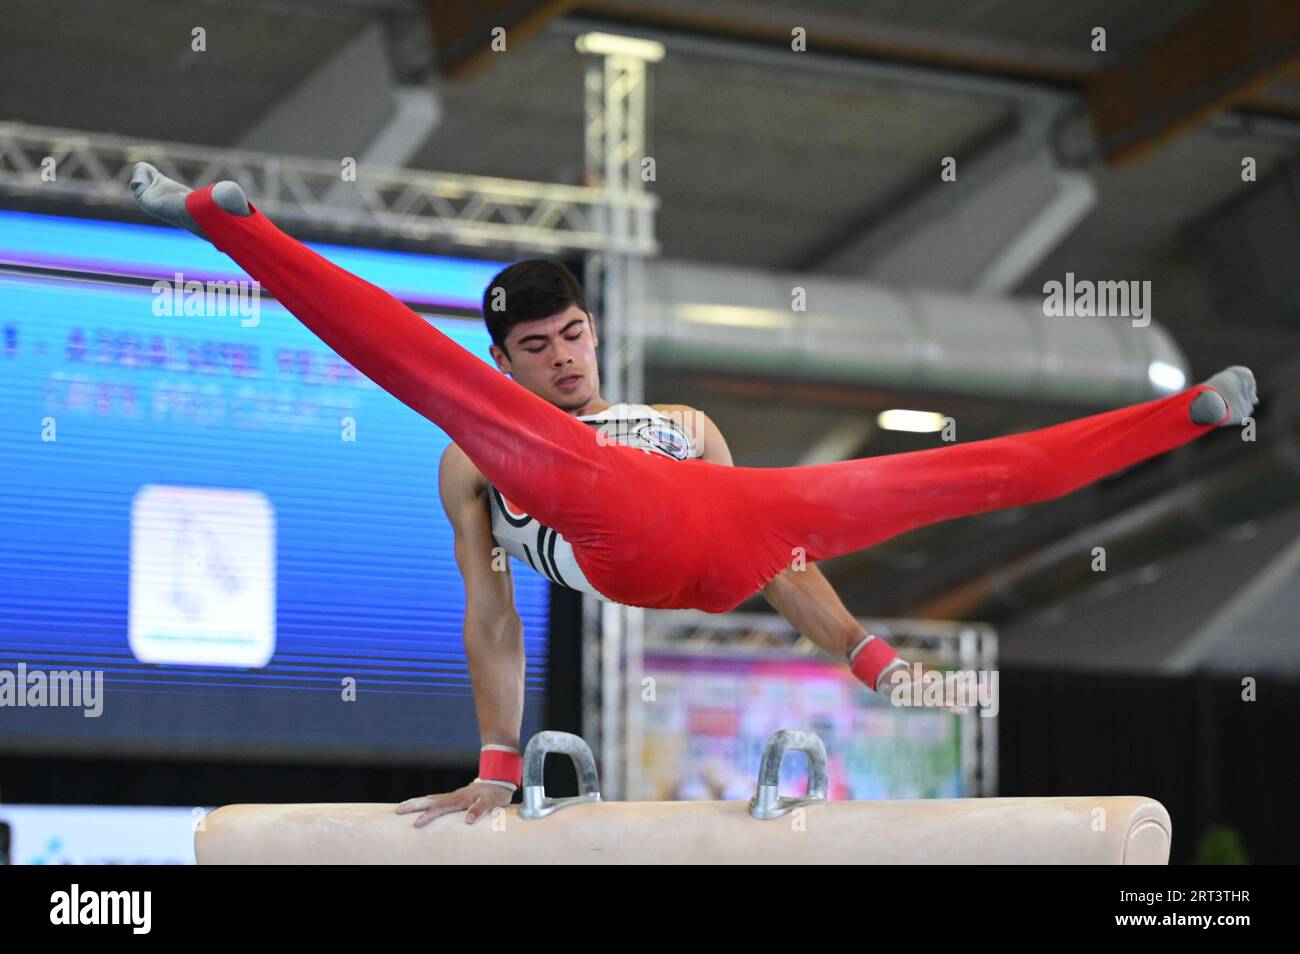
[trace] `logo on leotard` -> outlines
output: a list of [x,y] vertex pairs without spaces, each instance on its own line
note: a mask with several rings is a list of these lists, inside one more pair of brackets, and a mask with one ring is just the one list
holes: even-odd
[[681,430],[671,423],[662,421],[652,421],[638,427],[634,434],[646,445],[676,459],[685,459],[690,453],[690,444],[688,438]]

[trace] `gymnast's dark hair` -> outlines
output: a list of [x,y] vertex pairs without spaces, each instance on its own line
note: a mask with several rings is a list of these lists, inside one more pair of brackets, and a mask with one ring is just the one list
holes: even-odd
[[576,304],[584,313],[588,311],[582,286],[569,269],[561,262],[545,259],[529,259],[514,263],[497,274],[485,289],[482,306],[483,318],[494,343],[505,351],[505,340],[511,327],[522,322],[550,317]]

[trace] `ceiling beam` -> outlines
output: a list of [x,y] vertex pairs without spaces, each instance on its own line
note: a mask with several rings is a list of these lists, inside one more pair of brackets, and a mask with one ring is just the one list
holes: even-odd
[[1145,48],[1141,53],[1101,72],[1087,83],[1087,96],[1098,143],[1105,161],[1114,165],[1131,164],[1220,111],[1247,103],[1300,63],[1300,5],[1293,0],[1253,0],[1248,4],[1233,0],[1214,0],[1206,8]]
[[[617,22],[631,33],[650,27],[714,38],[789,46],[793,24],[803,26],[817,49],[894,65],[927,68],[948,76],[995,77],[1023,84],[1082,90],[1105,69],[1105,58],[1091,52],[1086,35],[1075,46],[1031,44],[943,24],[917,25],[856,10],[809,7],[788,2],[772,2],[760,5],[744,0],[580,0],[575,13]],[[1288,77],[1286,64],[1276,73],[1270,73],[1227,104],[1289,115],[1300,115],[1300,103],[1284,89],[1269,89],[1275,79]],[[1211,5],[1231,11],[1227,18],[1240,17],[1245,22],[1237,27],[1249,30],[1257,20],[1256,6],[1299,7],[1293,0],[1251,0],[1247,3],[1225,0]],[[1204,42],[1191,55],[1214,61],[1219,37],[1212,27],[1199,34]],[[1300,73],[1295,62],[1289,64],[1292,77]],[[1184,22],[1190,23],[1206,18],[1204,12]],[[1165,38],[1182,34],[1181,26]]]
[[565,14],[576,5],[577,0],[425,0],[440,72],[447,79],[463,80],[486,68],[493,55],[494,29],[499,27],[505,30],[507,50],[516,48],[534,35],[550,21]]
[[746,0],[581,0],[580,12],[634,22],[698,32],[703,35],[779,43],[789,48],[795,25],[806,29],[810,49],[903,61],[926,62],[982,72],[1016,74],[1050,80],[1075,80],[1095,67],[1085,42],[1074,51],[1032,44],[987,33],[954,30],[944,24],[920,25],[869,13],[850,4],[839,9],[784,0],[759,4]]

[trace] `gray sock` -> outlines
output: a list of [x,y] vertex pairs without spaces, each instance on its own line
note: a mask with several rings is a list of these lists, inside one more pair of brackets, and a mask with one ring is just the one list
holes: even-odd
[[1216,389],[1199,394],[1193,401],[1190,409],[1192,422],[1207,425],[1219,424],[1230,411],[1231,415],[1222,426],[1239,425],[1251,414],[1258,399],[1255,380],[1252,372],[1244,366],[1231,366],[1217,373],[1203,383]]
[[[162,174],[149,162],[136,162],[129,186],[138,203],[145,212],[168,223],[187,230],[203,238],[208,239],[185,207],[185,200],[192,189]],[[219,207],[232,214],[246,216],[250,214],[249,204],[241,187],[233,181],[223,180],[213,188],[213,199]]]

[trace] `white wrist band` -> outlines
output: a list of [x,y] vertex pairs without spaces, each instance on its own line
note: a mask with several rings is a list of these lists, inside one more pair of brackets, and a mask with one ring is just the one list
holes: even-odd
[[867,644],[876,638],[873,634],[867,634],[849,655],[849,659],[850,665],[855,662],[858,655]]

